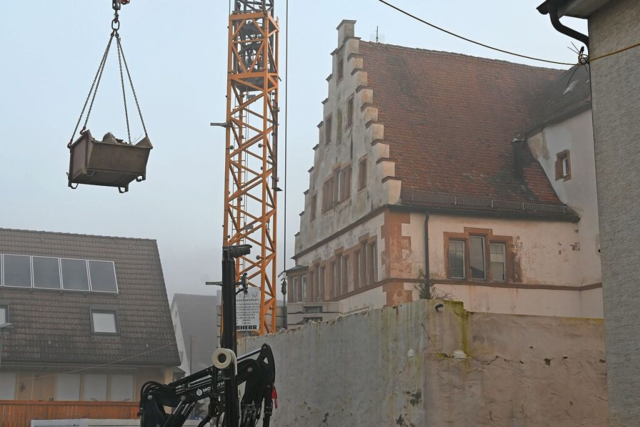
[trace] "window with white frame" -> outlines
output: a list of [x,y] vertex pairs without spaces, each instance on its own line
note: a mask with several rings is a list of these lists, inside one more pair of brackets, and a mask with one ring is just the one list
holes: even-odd
[[461,240],[449,240],[449,275],[451,278],[464,279],[465,277],[465,242]]
[[306,302],[307,300],[307,277],[305,274],[301,279],[301,301]]
[[456,233],[447,233],[445,250],[448,248],[447,267],[447,276],[451,279],[465,280],[465,279],[501,282],[507,282],[511,280],[509,263],[511,250],[509,245],[510,237],[493,235],[491,230],[485,230],[475,229],[474,234]]
[[506,245],[503,243],[490,243],[490,253],[491,271],[493,280],[498,281],[506,281]]
[[299,277],[298,279],[297,277],[293,279],[293,283],[292,288],[293,293],[292,298],[293,296],[293,302],[298,302],[300,297],[299,290]]
[[485,238],[480,236],[469,236],[469,253],[471,272],[472,279],[486,279],[486,271],[485,248]]

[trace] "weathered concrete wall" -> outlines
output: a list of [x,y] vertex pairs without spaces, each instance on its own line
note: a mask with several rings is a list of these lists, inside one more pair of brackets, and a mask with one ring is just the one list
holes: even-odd
[[[637,204],[640,199],[640,55],[640,49],[636,48],[592,62],[591,66],[596,168],[598,188],[604,293],[604,310],[606,322],[612,426],[640,426],[640,393],[637,388],[640,383],[640,304],[640,275],[637,265],[640,254],[640,211]],[[636,0],[619,0],[610,2],[590,18],[589,27],[591,40],[589,53],[592,58],[630,46],[640,41],[640,3]]]
[[[607,426],[608,418],[602,321],[596,320],[467,313],[460,303],[445,302],[442,310],[436,312],[435,305],[439,302],[422,300],[410,304],[366,312],[262,338],[249,338],[239,346],[240,353],[256,348],[265,341],[272,345],[276,356],[279,408],[275,412],[274,425],[283,426],[434,426]],[[455,359],[456,349],[469,356],[465,359]]]

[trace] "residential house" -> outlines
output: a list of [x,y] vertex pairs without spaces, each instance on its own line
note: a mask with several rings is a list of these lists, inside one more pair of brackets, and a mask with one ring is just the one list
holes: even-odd
[[181,363],[179,369],[187,376],[211,366],[213,353],[219,346],[219,330],[217,326],[217,313],[220,303],[220,298],[216,296],[181,294],[175,294],[171,306],[171,310]]
[[[602,318],[602,293],[593,165],[588,160],[593,156],[589,114],[590,101],[582,72],[572,79],[568,72],[458,54],[361,41],[355,34],[355,21],[343,21],[338,28],[338,45],[332,54],[332,66],[315,155],[295,246],[295,267],[288,272],[289,302],[340,302],[342,312],[400,304],[425,296],[461,300],[469,311]],[[543,102],[553,91],[553,112]]]
[[[75,401],[102,401],[137,402],[141,385],[148,381],[166,382],[171,379],[172,372],[179,360],[157,243],[153,240],[0,229],[0,312],[5,320],[13,325],[11,329],[2,332],[3,342],[0,373],[0,400]],[[52,408],[52,416],[57,412]]]
[[640,216],[638,208],[640,193],[640,113],[640,3],[636,0],[547,0],[537,9],[541,12],[554,14],[554,27],[567,34],[567,28],[561,28],[555,19],[566,16],[588,20],[589,30],[588,41],[589,68],[593,101],[593,122],[601,239],[607,359],[607,377],[612,426],[640,426],[640,395],[635,391],[640,379],[640,353],[638,349],[638,337],[640,333],[640,299],[639,274],[635,264],[640,256]]

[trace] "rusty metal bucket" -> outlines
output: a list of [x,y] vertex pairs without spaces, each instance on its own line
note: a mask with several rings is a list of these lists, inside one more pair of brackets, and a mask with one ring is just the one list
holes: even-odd
[[146,168],[152,146],[148,136],[135,145],[123,143],[103,142],[94,139],[88,129],[70,146],[70,163],[68,177],[69,187],[76,188],[80,184],[114,187],[118,188],[121,193],[127,192],[130,183],[135,180],[139,182],[146,179]]

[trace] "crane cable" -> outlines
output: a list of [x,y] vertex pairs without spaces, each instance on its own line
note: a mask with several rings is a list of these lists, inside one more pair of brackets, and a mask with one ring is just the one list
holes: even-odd
[[[285,26],[285,108],[285,118],[284,131],[285,129],[284,144],[285,163],[284,172],[284,235],[283,274],[286,270],[287,258],[287,246],[288,242],[287,237],[287,200],[288,178],[288,94],[289,58],[289,0],[286,0],[286,6],[285,17],[286,21]],[[283,303],[285,310],[283,314],[285,318],[285,326],[286,324],[287,289],[286,276],[285,274],[282,285]]]

